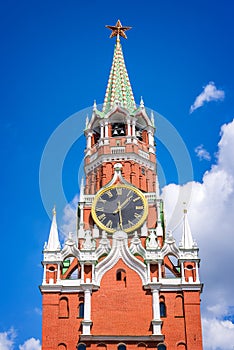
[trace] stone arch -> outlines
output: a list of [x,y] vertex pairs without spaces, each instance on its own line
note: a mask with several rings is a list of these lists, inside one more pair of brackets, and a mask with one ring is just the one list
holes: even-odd
[[97,350],[106,350],[107,347],[105,343],[101,343],[97,344]]
[[164,260],[164,274],[166,278],[167,274],[170,275],[167,277],[180,277],[180,272],[178,268],[178,259],[176,255],[171,253],[165,255]]
[[81,267],[77,257],[76,257],[72,255],[69,255],[65,257],[62,264],[62,268],[61,279],[79,279],[80,277],[81,271]]
[[142,350],[146,350],[147,346],[145,343],[142,342],[137,344],[137,349]]
[[177,294],[175,298],[174,309],[174,316],[177,317],[184,317],[184,302],[183,295],[179,294],[178,295]]
[[69,302],[67,297],[61,297],[59,301],[59,318],[69,318]]
[[179,344],[178,342],[176,349],[179,350],[187,350],[187,347],[185,343],[184,342],[180,342]]

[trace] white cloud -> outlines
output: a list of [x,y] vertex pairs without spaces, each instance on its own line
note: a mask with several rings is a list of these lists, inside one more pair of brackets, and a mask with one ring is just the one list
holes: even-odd
[[26,340],[23,345],[19,345],[19,350],[41,350],[40,340],[33,338],[29,338],[31,339]]
[[[220,321],[215,318],[213,313],[221,319],[228,315],[227,312],[234,303],[233,297],[234,293],[234,276],[233,272],[234,254],[233,238],[234,234],[234,160],[233,152],[234,147],[234,120],[228,124],[223,125],[221,129],[221,138],[218,145],[217,162],[213,164],[210,170],[205,173],[201,182],[191,182],[181,186],[173,184],[163,187],[163,195],[168,229],[173,229],[179,221],[174,219],[173,213],[182,212],[183,203],[183,193],[190,193],[190,203],[188,209],[188,215],[193,235],[197,242],[200,249],[201,264],[200,275],[202,282],[204,282],[204,290],[201,297],[202,301],[202,311],[204,322],[204,338],[206,342],[206,350],[222,350],[233,349],[234,343],[234,327],[230,321]],[[181,237],[181,228],[177,227],[174,233],[178,243]],[[222,340],[218,338],[218,332]],[[225,336],[230,342],[226,341]],[[210,315],[212,311],[212,318]]]
[[203,144],[200,145],[195,148],[195,152],[199,159],[200,160],[206,160],[210,161],[211,159],[211,157],[208,151],[204,148]]
[[[4,332],[0,332],[0,350],[15,350],[15,345],[16,333],[14,329],[12,328],[9,330]],[[33,338],[31,338],[27,340],[21,345],[19,345],[19,350],[41,350],[41,347],[40,340]]]
[[15,337],[16,337],[15,331],[12,329],[8,330],[10,331],[2,332],[0,334],[0,349],[3,350],[13,350]]
[[217,89],[214,82],[209,82],[203,89],[203,90],[196,98],[193,104],[190,108],[190,113],[192,113],[198,108],[202,107],[206,101],[207,102],[214,101],[223,100],[225,96],[225,94],[223,90]]
[[234,325],[231,321],[225,320],[219,320],[216,318],[204,318],[202,319],[203,329],[203,345],[205,350],[233,350],[234,346]]
[[63,221],[62,219],[61,229],[64,236],[65,237],[67,237],[69,233],[70,232],[75,233],[77,228],[77,209],[78,199],[78,195],[75,195],[75,196],[72,201],[65,206],[64,210]]

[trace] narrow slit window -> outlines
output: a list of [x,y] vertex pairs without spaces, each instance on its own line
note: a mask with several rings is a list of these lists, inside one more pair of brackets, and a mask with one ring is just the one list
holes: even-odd
[[165,302],[161,301],[160,304],[160,317],[166,317],[166,307]]
[[79,305],[79,318],[84,318],[84,302],[81,302]]

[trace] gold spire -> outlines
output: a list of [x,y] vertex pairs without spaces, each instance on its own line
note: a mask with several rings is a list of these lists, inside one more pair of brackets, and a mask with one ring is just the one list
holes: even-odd
[[106,28],[110,29],[112,32],[110,36],[110,38],[115,37],[113,36],[117,36],[117,41],[119,40],[119,36],[121,36],[126,39],[127,39],[127,37],[125,33],[125,31],[129,30],[133,27],[126,26],[122,26],[121,22],[119,21],[121,20],[118,20],[115,25],[115,26],[106,25]]

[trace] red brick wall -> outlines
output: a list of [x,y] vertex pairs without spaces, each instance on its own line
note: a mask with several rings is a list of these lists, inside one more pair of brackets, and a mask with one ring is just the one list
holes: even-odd
[[[151,325],[152,315],[152,296],[150,292],[143,290],[141,280],[137,273],[132,270],[125,265],[121,259],[117,264],[103,276],[101,283],[100,290],[93,291],[91,303],[91,319],[93,323],[90,334],[97,335],[152,335]],[[165,336],[165,343],[167,346],[167,350],[174,349],[183,349],[183,343],[187,345],[187,350],[202,350],[201,320],[200,311],[200,296],[199,292],[186,291],[182,292],[170,291],[172,292],[160,292],[160,300],[164,300],[166,307],[166,317],[162,317],[162,332]],[[43,296],[43,305],[42,350],[57,350],[58,344],[63,343],[67,345],[67,350],[75,350],[81,333],[81,321],[83,320],[78,318],[78,308],[80,300],[78,294],[73,294],[45,293]],[[122,268],[126,273],[126,280],[116,281],[116,271]],[[128,344],[127,349],[132,350],[137,348],[137,344]],[[117,349],[116,344],[108,344],[107,350]],[[96,344],[91,344],[90,349],[96,349]],[[66,309],[65,299],[68,303]]]
[[[153,333],[150,329],[152,317],[152,295],[142,289],[142,282],[138,274],[125,265],[121,259],[111,270],[109,270],[102,279],[100,290],[92,294],[92,322],[93,320],[92,334],[99,335],[148,335]],[[123,268],[126,272],[126,281],[116,281],[116,270]]]
[[[80,326],[80,319],[76,316],[78,316],[78,306],[79,300],[77,294],[64,294],[60,295],[59,293],[45,293],[43,296],[43,306],[42,329],[42,350],[58,350],[58,344],[63,343],[67,345],[67,350],[75,350],[78,342],[78,333]],[[61,312],[64,310],[59,310],[59,302],[60,298],[67,298],[68,302],[68,317],[63,316]],[[64,308],[64,305],[61,306]]]
[[[168,350],[173,349],[177,349],[178,343],[183,343],[187,344],[187,350],[202,350],[201,326],[200,309],[200,292],[194,292],[186,291],[182,293],[175,292],[161,292],[161,294],[164,298],[166,307],[166,317],[162,317],[163,324],[162,329],[162,333],[165,334],[165,342]],[[182,350],[183,348],[181,344]]]

